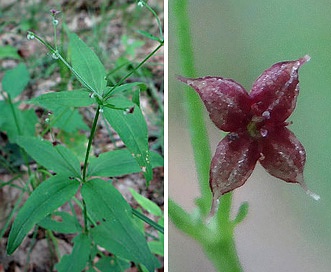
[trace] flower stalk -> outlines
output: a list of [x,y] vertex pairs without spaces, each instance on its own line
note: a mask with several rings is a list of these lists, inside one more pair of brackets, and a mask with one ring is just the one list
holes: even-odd
[[[214,222],[207,222],[206,217],[210,209],[210,205],[212,197],[208,181],[211,154],[207,132],[204,120],[204,109],[197,94],[187,89],[184,94],[188,125],[190,133],[191,141],[200,188],[201,195],[196,203],[198,207],[199,214],[199,218],[192,214],[187,213],[176,203],[170,199],[169,202],[169,217],[178,229],[182,231],[200,243],[204,250],[207,256],[213,263],[216,269],[221,272],[238,272],[242,271],[241,265],[236,251],[234,239],[234,223],[230,220],[231,198],[231,193],[222,198],[218,212],[219,220],[213,218]],[[172,9],[175,15],[176,35],[178,44],[181,73],[193,77],[195,76],[194,56],[191,42],[190,23],[187,8],[187,0],[181,1],[172,1],[173,5]]]

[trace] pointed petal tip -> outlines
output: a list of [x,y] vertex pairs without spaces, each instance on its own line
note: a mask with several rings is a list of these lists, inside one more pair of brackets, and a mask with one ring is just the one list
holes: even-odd
[[311,58],[308,54],[303,57],[299,59],[299,61],[301,65],[309,61],[310,61]]
[[178,80],[182,82],[187,84],[187,82],[189,79],[185,77],[178,75],[176,75],[177,80]]
[[313,198],[314,200],[319,201],[320,200],[320,196],[317,194],[309,190],[306,190],[306,194]]
[[299,183],[304,190],[306,194],[315,200],[318,201],[320,200],[320,196],[317,194],[308,189],[307,185],[304,183],[302,179],[301,179]]

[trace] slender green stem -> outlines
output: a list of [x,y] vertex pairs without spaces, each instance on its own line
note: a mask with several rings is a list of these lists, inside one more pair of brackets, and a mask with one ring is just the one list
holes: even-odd
[[132,209],[132,214],[134,215],[148,224],[163,234],[164,234],[164,228],[160,225],[155,222],[147,217],[145,215],[134,209]]
[[234,272],[241,272],[242,270],[238,256],[236,251],[235,244],[233,236],[229,236],[221,240],[213,245],[206,247],[205,245],[204,249],[208,257],[213,263],[217,270],[217,271]]
[[[197,94],[187,87],[185,93],[185,103],[187,115],[188,126],[190,131],[191,141],[193,148],[195,163],[197,171],[201,193],[202,212],[205,216],[209,212],[211,200],[211,196],[210,189],[208,184],[211,155],[206,127],[204,121],[204,111],[203,106]],[[176,26],[180,60],[180,65],[183,76],[191,77],[195,77],[196,75],[191,38],[189,19],[187,9],[187,0],[182,1],[172,1],[174,5],[172,10],[175,12]]]
[[107,100],[111,95],[112,91],[116,89],[119,86],[128,78],[136,71],[151,57],[162,47],[164,43],[162,42],[141,62],[129,73],[118,81],[116,85],[113,86],[105,96],[104,100]]
[[101,99],[103,98],[90,86],[90,84],[84,80],[79,73],[77,73],[75,69],[64,59],[60,53],[47,42],[45,41],[40,37],[34,33],[33,32],[29,32],[27,33],[31,34],[39,41],[49,49],[51,53],[62,61],[67,67],[79,80],[83,85],[98,97]]
[[[86,217],[89,221],[90,221],[92,225],[96,226],[97,225],[96,223],[90,215],[86,209],[85,208],[86,214],[84,211],[84,214],[88,215],[85,217],[84,215],[84,221]],[[77,198],[74,197],[72,198],[77,205],[83,210],[84,210],[84,206],[83,205]],[[77,215],[74,211],[73,214],[75,214],[75,217],[77,217]],[[85,223],[87,222],[86,220]]]
[[[21,136],[22,136],[22,131],[18,117],[12,101],[11,98],[10,94],[8,92],[8,102],[10,105],[11,109],[14,119],[15,125],[17,129],[18,135]],[[23,157],[23,159],[28,169],[28,175],[31,176],[31,170],[28,159],[28,155],[24,149],[20,148],[21,153]]]
[[[214,230],[209,229],[208,222],[201,226],[194,220],[183,210],[178,209],[174,203],[170,206],[174,209],[169,210],[170,217],[174,219],[175,225],[182,228],[186,233],[190,233],[193,238],[197,239],[204,249],[207,256],[211,260],[218,271],[235,272],[242,271],[238,256],[235,248],[233,224],[230,219],[231,199],[231,194],[222,197],[216,220],[216,226]],[[197,94],[191,90],[186,90],[185,95],[185,99],[188,123],[194,155],[201,193],[201,198],[197,203],[200,209],[202,217],[209,212],[212,197],[209,186],[209,171],[211,155],[206,127],[204,123],[204,112],[202,104]],[[191,41],[190,22],[187,10],[187,0],[179,1],[174,0],[172,9],[175,14],[177,35],[181,68],[184,76],[195,77],[196,73],[194,67],[194,55]],[[186,226],[181,222],[182,218],[186,218],[186,223],[190,226]],[[200,222],[204,222],[203,218]]]
[[57,239],[54,235],[52,231],[50,230],[46,230],[46,233],[47,237],[53,245],[55,250],[55,254],[56,260],[60,260],[61,258],[61,253],[59,247],[59,245]]
[[88,227],[88,221],[87,208],[86,204],[83,198],[82,203],[83,203],[83,207],[84,223],[84,231],[87,235],[89,230]]
[[11,99],[10,94],[8,94],[8,101],[11,108],[12,113],[14,118],[15,125],[17,129],[18,135],[22,135],[22,133],[18,119],[18,117],[17,117],[15,109]]
[[56,20],[54,16],[53,19],[53,23],[54,37],[54,42],[55,50],[58,51],[57,44],[57,24],[55,23],[56,21],[54,20]]
[[162,26],[159,18],[155,11],[149,6],[146,2],[142,1],[143,5],[153,14],[156,19],[159,30],[160,36],[160,42],[163,42],[164,39],[163,34]]
[[88,144],[85,157],[83,169],[83,176],[82,178],[84,183],[86,180],[86,171],[87,169],[89,156],[93,140],[97,125],[97,123],[100,113],[100,106],[98,106],[96,112],[92,126],[91,131],[89,138]]

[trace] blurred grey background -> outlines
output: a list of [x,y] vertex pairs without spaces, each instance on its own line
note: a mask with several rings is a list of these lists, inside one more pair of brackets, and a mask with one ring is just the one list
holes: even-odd
[[[311,190],[321,195],[321,199],[318,203],[306,195],[300,186],[285,183],[268,175],[259,164],[245,185],[235,191],[233,211],[236,212],[241,202],[249,201],[249,215],[236,229],[236,243],[240,258],[245,272],[267,271],[271,272],[288,271],[310,272],[315,271],[324,272],[331,271],[331,145],[330,141],[331,127],[331,2],[323,0],[267,1],[258,0],[248,1],[242,0],[226,1],[208,0],[204,1],[192,0],[189,3],[189,12],[196,64],[198,76],[212,75],[233,78],[249,90],[257,77],[267,68],[278,61],[293,60],[308,54],[313,58],[299,70],[301,91],[295,112],[290,119],[294,123],[290,127],[306,148],[307,154],[307,161],[305,169],[305,180]],[[187,210],[192,212],[194,208],[194,199],[199,196],[198,183],[185,118],[185,110],[183,104],[183,84],[175,80],[175,75],[181,73],[178,63],[177,41],[172,6],[173,0],[169,0],[169,196]],[[215,271],[212,265],[206,258],[196,242],[181,233],[170,222],[169,233],[169,271],[175,272],[198,271]],[[206,114],[212,153],[223,136],[219,130],[213,125]]]

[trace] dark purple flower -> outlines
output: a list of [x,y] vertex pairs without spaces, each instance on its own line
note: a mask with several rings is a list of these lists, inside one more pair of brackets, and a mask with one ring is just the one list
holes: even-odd
[[54,9],[51,9],[50,11],[53,17],[54,17],[60,13],[62,11],[58,11]]
[[229,133],[218,145],[210,166],[210,185],[213,195],[212,214],[216,211],[218,197],[243,185],[249,177],[258,161],[271,175],[288,182],[300,184],[308,194],[319,200],[319,196],[308,190],[303,178],[303,173],[306,157],[305,149],[292,132],[288,129],[286,119],[293,113],[299,91],[298,70],[305,62],[309,61],[310,57],[306,56],[297,60],[277,63],[263,72],[255,82],[249,94],[242,86],[233,80],[220,77],[205,77],[195,79],[180,77],[178,79],[195,89],[204,103],[211,119],[218,128]]

